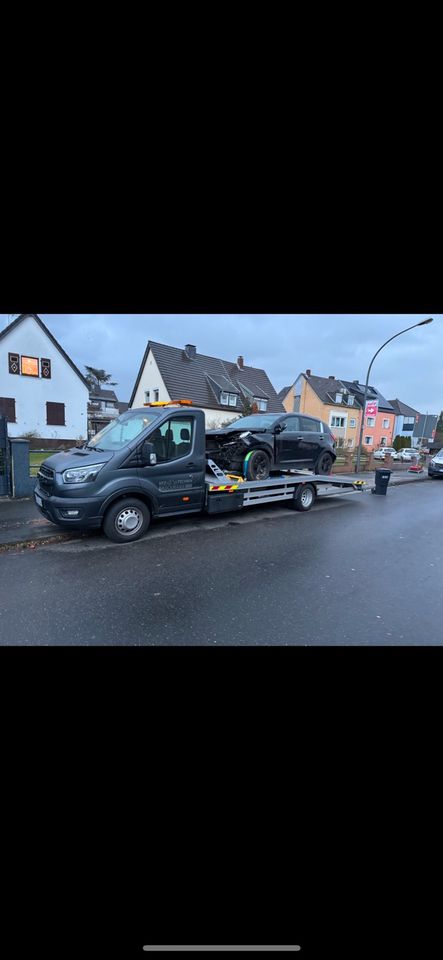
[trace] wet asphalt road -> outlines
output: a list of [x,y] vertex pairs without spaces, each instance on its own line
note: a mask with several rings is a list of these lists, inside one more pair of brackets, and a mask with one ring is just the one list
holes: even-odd
[[256,508],[219,518],[198,517],[155,523],[142,542],[116,546],[100,536],[0,554],[0,643],[26,645],[185,645],[422,644],[443,644],[443,484],[436,481],[391,488],[387,497],[353,493],[324,498],[307,514],[294,513],[281,504]]

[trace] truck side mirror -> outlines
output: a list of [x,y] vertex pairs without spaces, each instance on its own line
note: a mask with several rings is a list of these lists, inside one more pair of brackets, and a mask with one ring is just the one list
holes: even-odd
[[142,444],[140,457],[142,466],[153,465],[157,464],[157,457],[155,451],[154,444],[146,439]]

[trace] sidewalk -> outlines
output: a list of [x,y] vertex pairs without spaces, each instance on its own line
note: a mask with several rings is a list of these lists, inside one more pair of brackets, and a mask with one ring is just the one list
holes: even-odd
[[[31,498],[21,499],[0,498],[0,549],[17,545],[32,547],[32,545],[45,541],[56,542],[61,540],[76,539],[90,534],[76,530],[69,531],[50,522],[42,516]],[[391,473],[390,486],[428,480],[427,469],[419,474],[410,473],[406,470]],[[341,475],[344,479],[353,481],[358,480],[365,480],[364,492],[370,492],[375,480],[373,471],[365,473]],[[345,488],[341,489],[326,485],[318,493],[322,496],[349,492]]]

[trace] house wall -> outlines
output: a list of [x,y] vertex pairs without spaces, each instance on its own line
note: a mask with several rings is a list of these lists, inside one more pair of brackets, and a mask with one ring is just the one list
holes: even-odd
[[295,412],[294,411],[295,389],[294,384],[290,389],[285,397],[282,401],[284,409],[289,413]]
[[[367,422],[367,416],[365,419],[363,434],[363,447],[365,447],[365,437],[370,436],[374,439],[370,447],[371,450],[376,450],[381,444],[382,437],[386,438],[385,446],[392,446],[395,435],[395,414],[381,411],[377,415],[374,427],[368,427]],[[388,428],[383,427],[383,420],[388,420],[389,424]]]
[[[27,317],[0,341],[0,396],[15,398],[16,423],[8,423],[8,433],[11,438],[18,437],[27,432],[36,430],[42,439],[65,440],[75,440],[81,437],[87,439],[87,408],[89,391],[56,347],[32,317]],[[8,353],[13,353],[51,360],[51,379],[29,377],[21,375],[10,374],[8,367]],[[46,401],[65,404],[65,426],[47,425],[46,420]]]

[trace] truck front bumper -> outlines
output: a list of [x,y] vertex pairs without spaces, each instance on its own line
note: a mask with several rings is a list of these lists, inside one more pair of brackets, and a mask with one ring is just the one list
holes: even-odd
[[34,490],[34,500],[39,510],[45,518],[62,527],[73,529],[96,529],[101,527],[103,517],[99,515],[100,501],[94,498],[63,498],[49,495],[37,484]]

